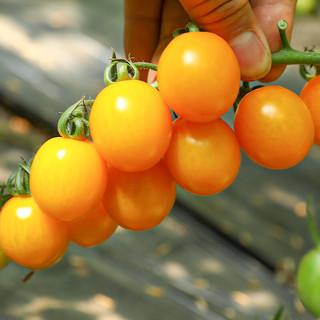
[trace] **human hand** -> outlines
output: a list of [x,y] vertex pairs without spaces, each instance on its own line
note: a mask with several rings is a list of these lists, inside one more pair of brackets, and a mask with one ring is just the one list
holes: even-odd
[[[125,26],[124,43],[126,55],[133,57],[140,61],[149,61],[157,63],[162,52],[172,38],[172,33],[176,29],[185,27],[186,23],[191,20],[204,30],[218,34],[226,40],[235,52],[240,65],[242,80],[248,81],[259,80],[270,82],[278,78],[284,70],[285,66],[271,67],[271,53],[279,51],[282,47],[277,27],[277,21],[284,18],[289,24],[287,31],[289,40],[291,35],[294,15],[297,0],[190,0],[125,0]],[[148,76],[149,81],[153,81],[156,75],[152,72]],[[142,77],[146,79],[146,73],[142,73]]]

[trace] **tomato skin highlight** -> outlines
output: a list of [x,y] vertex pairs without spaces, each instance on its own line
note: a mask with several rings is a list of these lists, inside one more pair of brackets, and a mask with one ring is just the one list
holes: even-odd
[[240,68],[236,57],[227,42],[217,35],[209,32],[189,32],[178,36],[172,40],[164,50],[160,57],[158,65],[157,76],[159,91],[169,107],[175,111],[181,117],[194,122],[207,122],[218,118],[228,111],[233,104],[239,91],[240,81]]
[[307,82],[303,88],[300,94],[301,99],[304,101],[310,112],[312,116],[314,124],[315,130],[315,137],[314,141],[319,147],[320,145],[320,103],[319,105],[320,97],[320,75],[318,75]]
[[303,160],[309,152],[312,146],[314,138],[314,124],[310,112],[302,100],[293,92],[285,88],[278,86],[266,86],[252,91],[243,98],[240,103],[236,112],[234,120],[234,128],[241,147],[250,159],[264,167],[272,169],[284,169],[289,168],[297,164]]
[[39,208],[32,197],[14,197],[6,202],[1,211],[0,216],[0,243],[3,249],[10,259],[19,264],[34,270],[46,268],[60,260],[61,254],[65,252],[69,242],[67,229],[67,225],[63,222],[53,219]]
[[101,154],[111,165],[123,171],[133,172],[145,170],[153,166],[161,160],[169,144],[172,131],[172,121],[170,111],[157,90],[146,83],[139,80],[127,80],[115,83],[108,86],[99,93],[94,102],[90,115],[90,129],[93,141]]
[[68,224],[69,237],[71,241],[82,247],[90,247],[95,246],[102,243],[108,239],[115,231],[118,225],[110,216],[105,209],[101,201],[98,206],[88,215],[83,218]]
[[239,144],[235,135],[231,128],[220,118],[210,122],[204,123],[195,123],[179,118],[174,121],[173,133],[170,145],[165,156],[165,160],[168,168],[171,174],[176,181],[178,185],[189,192],[198,195],[206,196],[215,194],[224,190],[233,182],[237,175],[241,164],[241,153]]
[[40,208],[47,213],[56,219],[64,221],[73,221],[85,216],[98,205],[102,198],[107,184],[107,164],[97,151],[93,143],[90,140],[80,141],[58,137],[48,140],[42,145],[36,154],[31,167],[30,178],[30,186],[32,195]]
[[133,173],[121,171],[113,167],[109,167],[109,181],[105,196],[103,199],[103,204],[110,215],[119,225],[126,229],[137,231],[143,231],[155,227],[168,215],[172,208],[175,200],[176,192],[176,184],[169,172],[163,160],[162,160],[153,167],[147,170]]
[[320,317],[320,253],[319,249],[312,249],[304,256],[300,263],[298,268],[297,279],[297,288],[298,294],[302,302],[307,309],[317,317]]

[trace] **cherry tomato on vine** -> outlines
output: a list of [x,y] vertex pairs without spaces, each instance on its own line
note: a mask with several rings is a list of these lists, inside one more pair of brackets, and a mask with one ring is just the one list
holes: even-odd
[[124,228],[135,231],[143,231],[155,227],[168,215],[174,204],[176,193],[176,184],[169,172],[163,160],[148,170],[133,173],[121,171],[113,167],[109,167],[109,181],[106,193],[103,199],[103,203],[107,211],[110,215],[118,224]]
[[171,41],[160,56],[157,73],[157,79],[160,92],[167,104],[171,108],[180,116],[190,121],[199,122],[207,122],[218,118],[228,111],[233,104],[238,94],[240,83],[240,69],[236,58],[230,46],[222,38],[215,34],[207,32],[189,32],[178,36]]
[[3,249],[10,259],[19,264],[34,270],[46,268],[57,262],[65,252],[69,242],[66,223],[53,219],[39,208],[32,197],[17,197],[12,198],[6,202],[1,211],[0,218],[0,243]]
[[85,247],[91,247],[100,244],[108,239],[115,231],[117,227],[117,223],[111,218],[104,207],[100,201],[98,206],[88,215],[83,218],[68,224],[69,236],[70,240],[80,246]]
[[196,123],[179,118],[174,121],[172,140],[165,156],[165,161],[171,174],[179,186],[191,193],[199,195],[212,195],[220,192],[227,188],[234,180],[238,173],[241,162],[241,156],[240,147],[235,135],[231,128],[220,118],[210,122],[202,123]]
[[163,156],[170,142],[172,127],[171,113],[157,90],[148,84],[138,80],[126,80],[111,84],[102,90],[95,99],[90,115],[90,131],[94,142],[101,155],[113,166],[121,170],[131,172],[145,170],[155,165]]
[[311,249],[303,258],[300,263],[298,268],[297,279],[297,288],[298,294],[300,298],[307,310],[314,314],[317,318],[320,317],[320,249]]
[[6,254],[0,245],[0,271],[3,268],[9,263],[10,259]]
[[36,154],[31,167],[30,178],[30,184],[31,192],[36,202],[43,211],[55,218],[64,221],[72,221],[83,217],[96,207],[101,200],[105,191],[107,180],[107,164],[95,148],[94,144],[88,140],[80,141],[60,137],[56,137],[48,140],[42,145]]
[[312,146],[314,138],[314,127],[311,115],[308,109],[300,97],[288,89],[278,86],[267,86],[256,89],[249,93],[241,100],[235,115],[234,122],[234,128],[241,147],[250,159],[260,165],[272,169],[285,169],[294,166],[304,159],[309,152]]
[[318,75],[307,82],[301,92],[300,96],[305,103],[309,109],[312,116],[315,128],[315,138],[314,142],[319,146],[320,146],[320,103],[319,105],[320,97],[320,75]]

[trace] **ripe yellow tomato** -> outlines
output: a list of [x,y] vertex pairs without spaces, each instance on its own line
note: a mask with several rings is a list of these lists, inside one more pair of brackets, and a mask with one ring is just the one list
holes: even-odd
[[117,227],[117,223],[111,218],[104,207],[100,201],[98,206],[88,215],[83,218],[76,221],[71,222],[68,224],[69,236],[70,240],[80,246],[85,247],[91,247],[100,244],[108,239],[115,231]]
[[209,32],[189,32],[178,36],[170,42],[161,55],[158,64],[157,79],[160,93],[163,97],[169,107],[175,111],[181,117],[194,122],[206,122],[214,120],[226,113],[232,106],[239,92],[240,80],[240,68],[235,55],[231,48],[226,41],[217,35]]
[[135,231],[143,231],[155,227],[168,215],[172,208],[175,200],[176,192],[176,184],[169,172],[163,160],[148,170],[133,173],[121,171],[113,167],[109,167],[109,181],[106,193],[103,199],[103,203],[107,211],[110,215],[118,224],[124,228]]
[[231,128],[220,118],[210,122],[202,123],[194,123],[181,118],[177,118],[174,123],[173,133],[171,142],[165,157],[166,164],[172,176],[181,187],[191,193],[204,196],[212,195],[220,192],[227,188],[234,180],[238,173],[241,162],[241,153],[239,144],[235,135]]
[[172,121],[170,111],[157,90],[148,84],[138,80],[127,80],[114,83],[106,87],[99,93],[94,102],[90,115],[90,131],[94,142],[101,155],[113,166],[123,171],[134,172],[148,169],[156,164],[163,156],[169,144],[172,130]]
[[30,184],[31,192],[38,206],[45,212],[55,218],[64,221],[72,221],[83,217],[96,207],[101,200],[104,194],[107,182],[107,166],[104,160],[99,154],[95,148],[94,144],[88,140],[84,141],[79,141],[60,137],[56,137],[45,142],[40,148],[36,154],[31,167],[30,180]]
[[14,197],[6,202],[1,211],[0,218],[0,244],[10,259],[21,265],[34,270],[43,269],[48,267],[59,261],[63,253],[65,253],[69,243],[67,227],[66,223],[53,219],[39,208],[32,197]]
[[285,169],[294,166],[304,159],[311,149],[314,139],[314,124],[310,112],[301,98],[291,91],[283,87],[277,86],[266,86],[254,90],[246,95],[241,101],[236,112],[234,120],[234,129],[240,144],[243,150],[253,161],[262,166],[272,169]]

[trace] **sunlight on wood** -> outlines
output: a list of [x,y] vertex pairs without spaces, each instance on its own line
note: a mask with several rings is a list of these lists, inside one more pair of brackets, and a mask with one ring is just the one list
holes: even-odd
[[93,299],[96,303],[101,305],[107,309],[112,310],[114,310],[116,308],[116,304],[115,300],[105,295],[101,294],[96,294],[93,298]]
[[170,277],[170,278],[179,279],[185,278],[189,276],[189,273],[185,267],[181,263],[172,261],[173,262],[168,262],[163,264],[163,269],[166,275]]
[[202,278],[197,278],[193,279],[193,284],[195,288],[202,290],[206,290],[210,287],[210,283],[209,280]]
[[212,258],[208,258],[208,259],[203,260],[199,263],[199,267],[201,271],[206,273],[213,274],[220,274],[224,272],[225,268],[223,264],[217,259]]
[[228,309],[227,307],[224,311],[224,314],[227,319],[232,319],[230,320],[236,319],[237,313],[235,309],[230,307]]
[[163,243],[159,245],[156,250],[157,255],[161,257],[166,256],[172,249],[172,245],[171,245],[167,243]]
[[21,90],[22,85],[20,80],[19,79],[15,77],[12,77],[8,79],[5,84],[6,84],[6,88],[13,93],[19,93]]
[[163,298],[165,295],[165,289],[161,287],[157,286],[147,285],[144,290],[146,294],[152,297],[157,298]]
[[208,312],[209,308],[209,304],[208,303],[205,299],[201,297],[197,297],[194,302],[195,302],[196,307],[197,307],[200,312],[204,313]]
[[296,203],[294,207],[294,213],[299,217],[305,217],[306,215],[306,202],[304,201],[299,201],[301,202]]

